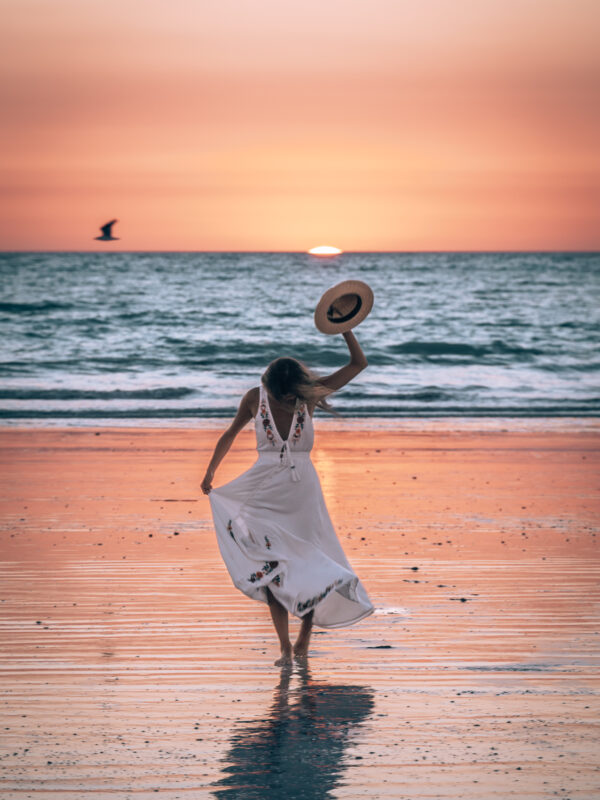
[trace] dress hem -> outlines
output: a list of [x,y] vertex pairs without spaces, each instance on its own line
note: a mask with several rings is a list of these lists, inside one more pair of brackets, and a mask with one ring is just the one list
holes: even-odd
[[[251,600],[268,605],[268,600],[265,591],[273,581],[277,577],[285,574],[286,570],[284,565],[284,568],[277,571],[271,580],[263,580],[259,583],[253,584],[252,589],[247,590],[247,587],[242,588],[238,583],[233,582],[235,587]],[[326,629],[331,629],[348,627],[360,621],[375,612],[375,607],[371,606],[358,615],[349,619],[337,623],[325,624],[319,622],[315,620],[313,623],[315,627]],[[324,601],[330,597],[329,593],[311,608],[307,608],[301,613],[297,612],[298,599],[296,598],[293,603],[293,610],[282,604],[288,613],[300,620],[305,616],[312,611],[317,611],[319,607]]]
[[360,621],[370,615],[374,613],[375,607],[366,610],[359,616],[355,617],[351,620],[333,624],[321,624],[315,621],[313,626],[326,629],[334,629],[339,628],[348,627]]

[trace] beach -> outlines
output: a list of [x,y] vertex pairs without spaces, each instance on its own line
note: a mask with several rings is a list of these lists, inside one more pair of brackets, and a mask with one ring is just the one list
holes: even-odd
[[[286,673],[272,665],[278,653],[267,606],[250,601],[233,587],[218,551],[207,500],[198,488],[219,432],[216,428],[3,428],[0,435],[4,481],[2,541],[2,743],[0,773],[2,799],[123,798],[323,798],[596,798],[600,792],[597,728],[599,677],[597,518],[600,426],[591,419],[584,425],[542,425],[454,427],[451,420],[434,425],[319,427],[313,458],[339,539],[377,608],[374,614],[347,630],[315,630],[308,666]],[[226,482],[254,463],[254,434],[245,430],[219,469],[214,485]]]

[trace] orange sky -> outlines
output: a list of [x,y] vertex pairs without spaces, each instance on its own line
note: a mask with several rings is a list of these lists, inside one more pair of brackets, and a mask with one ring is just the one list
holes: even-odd
[[[119,0],[2,0],[2,85],[0,249],[305,250],[320,243],[359,250],[600,249],[600,4],[593,0]],[[113,245],[93,242],[98,226],[114,216],[121,220],[114,233],[122,239]]]

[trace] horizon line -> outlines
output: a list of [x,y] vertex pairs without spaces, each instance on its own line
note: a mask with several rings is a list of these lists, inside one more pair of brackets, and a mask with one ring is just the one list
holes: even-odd
[[257,249],[253,250],[229,249],[175,249],[171,250],[163,249],[96,249],[92,250],[84,249],[0,249],[0,255],[26,253],[52,253],[56,254],[69,253],[102,254],[113,253],[117,254],[160,253],[164,254],[171,253],[192,254],[295,254],[308,255],[319,260],[328,260],[338,258],[343,255],[378,254],[532,254],[543,253],[586,254],[600,254],[600,249],[541,249],[537,248],[527,249],[472,249],[398,250],[342,250],[341,253],[326,255],[315,255],[306,250],[267,250]]

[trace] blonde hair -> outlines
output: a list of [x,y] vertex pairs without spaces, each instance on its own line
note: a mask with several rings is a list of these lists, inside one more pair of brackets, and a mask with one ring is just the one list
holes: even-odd
[[270,363],[261,378],[262,383],[273,397],[279,402],[286,404],[292,396],[334,414],[336,413],[326,399],[333,391],[321,383],[318,375],[310,370],[303,364],[294,358],[282,357],[276,359]]

